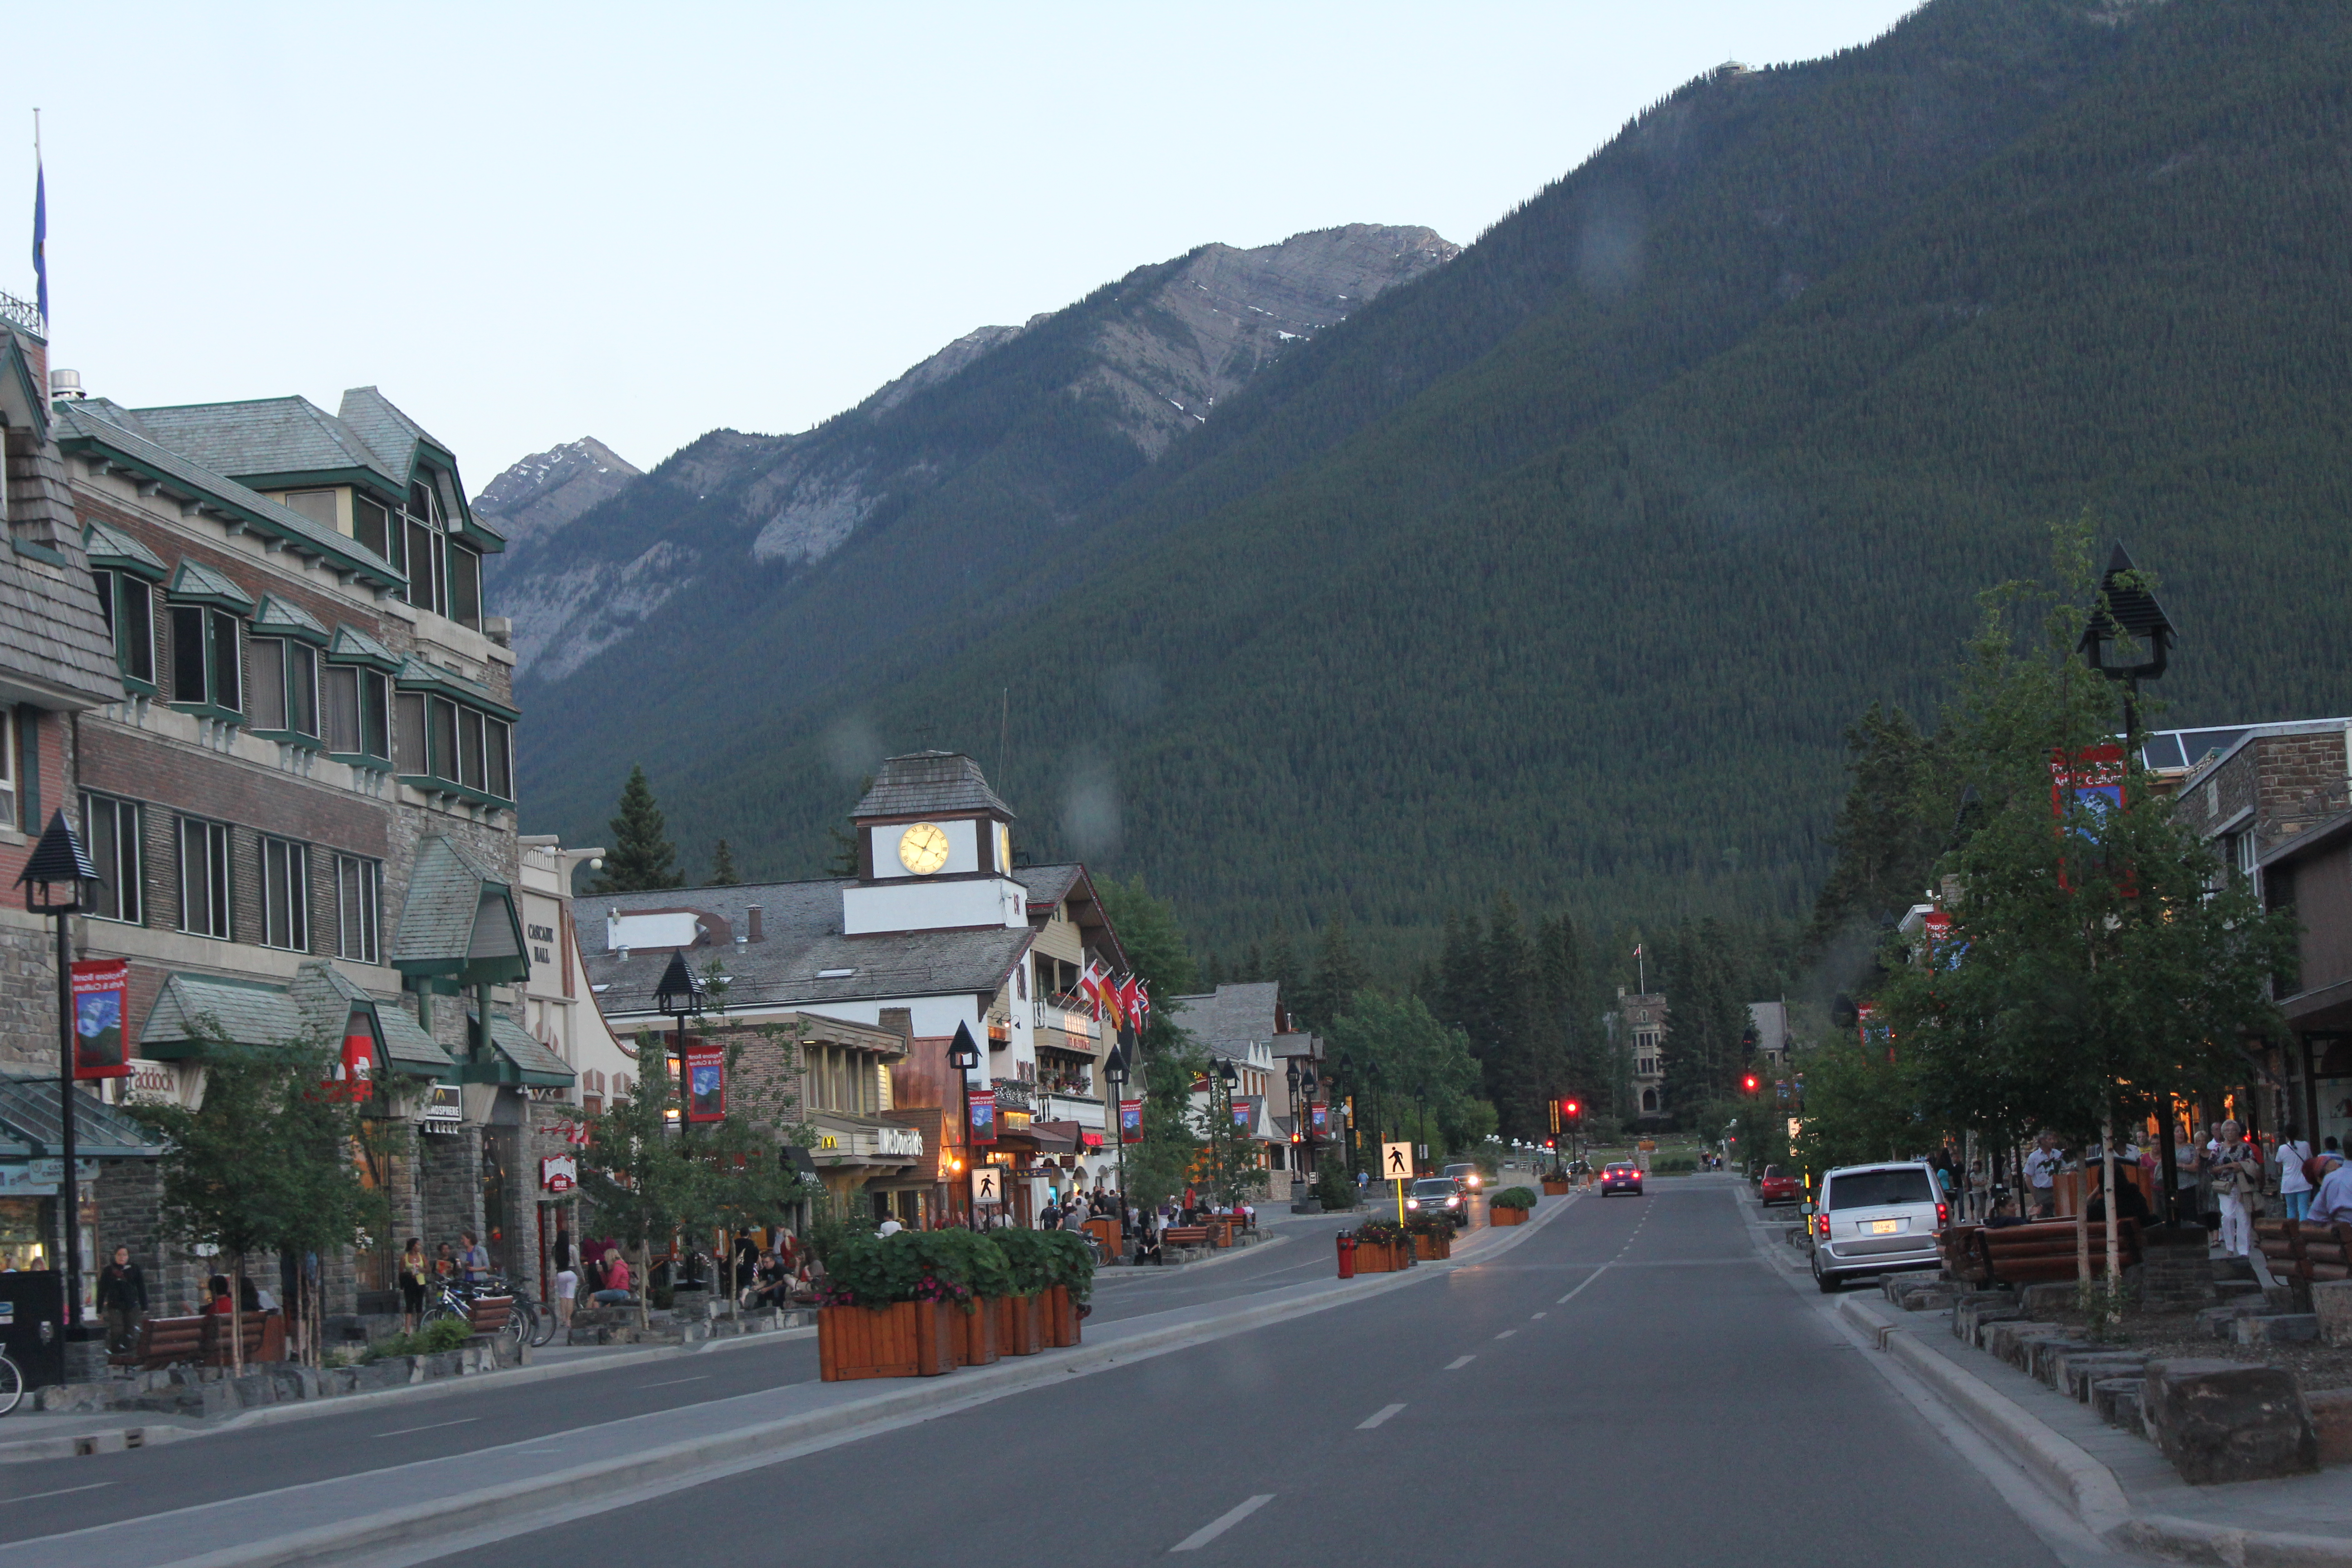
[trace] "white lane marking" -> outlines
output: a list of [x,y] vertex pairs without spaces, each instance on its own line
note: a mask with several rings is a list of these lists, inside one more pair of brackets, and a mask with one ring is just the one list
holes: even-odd
[[1386,1405],[1364,1421],[1359,1424],[1358,1429],[1366,1430],[1376,1428],[1406,1407],[1402,1402]]
[[1519,1331],[1514,1329],[1503,1331],[1494,1337],[1497,1340],[1507,1339],[1515,1335]]
[[692,1382],[708,1380],[711,1374],[698,1374],[697,1375],[637,1386],[641,1389],[653,1389],[677,1385]]
[[1544,1319],[1548,1316],[1548,1312],[1539,1310],[1531,1315],[1531,1321],[1537,1321]]
[[377,1434],[377,1437],[382,1438],[471,1423],[478,1419],[475,1416],[393,1430]]
[[1557,1300],[1555,1305],[1564,1305],[1600,1278],[1611,1265],[1605,1263],[1594,1271],[1593,1275]]
[[1272,1500],[1274,1494],[1260,1494],[1252,1497],[1184,1539],[1171,1549],[1171,1552],[1194,1551],[1205,1545]]
[[1444,1370],[1451,1371],[1462,1369],[1476,1358],[1474,1354],[1465,1354],[1448,1364]]
[[115,1485],[110,1480],[4,1499],[0,1500],[11,1503],[33,1500],[45,1498],[82,1492]]

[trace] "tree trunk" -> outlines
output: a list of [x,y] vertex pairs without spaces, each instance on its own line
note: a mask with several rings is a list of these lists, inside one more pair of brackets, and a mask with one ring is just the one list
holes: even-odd
[[242,1376],[244,1370],[241,1323],[242,1289],[245,1278],[245,1258],[243,1252],[235,1253],[230,1282],[231,1364],[233,1375]]
[[650,1295],[650,1240],[641,1240],[635,1245],[639,1261],[639,1268],[635,1279],[640,1309],[640,1328],[649,1328]]
[[2103,1110],[2104,1185],[2106,1196],[2105,1258],[2107,1304],[2105,1315],[2111,1324],[2120,1317],[2120,1207],[2115,1145],[2115,1127],[2111,1098]]
[[2078,1181],[2077,1212],[2074,1217],[2078,1270],[2078,1286],[2087,1287],[2090,1280],[2090,1260],[2087,1223],[2087,1195],[2082,1191],[2083,1184]]

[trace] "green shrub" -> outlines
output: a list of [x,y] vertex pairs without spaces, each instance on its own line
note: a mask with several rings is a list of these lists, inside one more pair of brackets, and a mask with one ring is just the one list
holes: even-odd
[[1538,1195],[1534,1190],[1524,1186],[1513,1186],[1495,1193],[1489,1199],[1490,1207],[1528,1210],[1536,1206]]
[[398,1333],[371,1343],[362,1353],[362,1360],[370,1362],[389,1357],[441,1353],[460,1348],[470,1336],[470,1325],[465,1320],[452,1318],[434,1321],[413,1333]]
[[1696,1162],[1694,1158],[1677,1157],[1653,1160],[1650,1168],[1650,1174],[1692,1173],[1696,1171]]
[[919,1259],[935,1279],[961,1287],[975,1298],[997,1298],[1013,1294],[1012,1271],[1003,1249],[990,1236],[963,1228],[920,1232],[902,1232],[891,1241],[911,1237]]
[[1362,1243],[1380,1245],[1396,1245],[1410,1242],[1410,1231],[1391,1221],[1369,1220],[1355,1227],[1353,1234],[1357,1240]]
[[1335,1163],[1327,1162],[1318,1173],[1314,1189],[1316,1195],[1327,1210],[1339,1211],[1352,1208],[1358,1201],[1358,1194],[1351,1178]]

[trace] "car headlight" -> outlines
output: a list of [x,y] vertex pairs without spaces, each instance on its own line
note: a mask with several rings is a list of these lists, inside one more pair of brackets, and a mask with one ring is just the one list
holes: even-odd
[[1405,1205],[1410,1209],[1417,1209],[1420,1205],[1419,1200],[1415,1199],[1408,1199]]
[[1452,1208],[1457,1206],[1459,1202],[1458,1197],[1449,1197],[1445,1202],[1445,1206]]

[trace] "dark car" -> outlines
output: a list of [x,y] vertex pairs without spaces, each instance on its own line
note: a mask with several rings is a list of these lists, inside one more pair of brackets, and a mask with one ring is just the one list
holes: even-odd
[[1601,1177],[1600,1189],[1603,1197],[1622,1190],[1640,1196],[1643,1193],[1643,1172],[1632,1163],[1619,1162],[1604,1165]]
[[1763,1205],[1780,1203],[1797,1204],[1803,1200],[1803,1187],[1801,1179],[1787,1173],[1779,1165],[1766,1165],[1759,1182],[1759,1198]]
[[1458,1182],[1453,1177],[1436,1176],[1418,1178],[1407,1191],[1405,1204],[1409,1215],[1419,1212],[1443,1215],[1451,1220],[1458,1230],[1469,1225],[1469,1204]]

